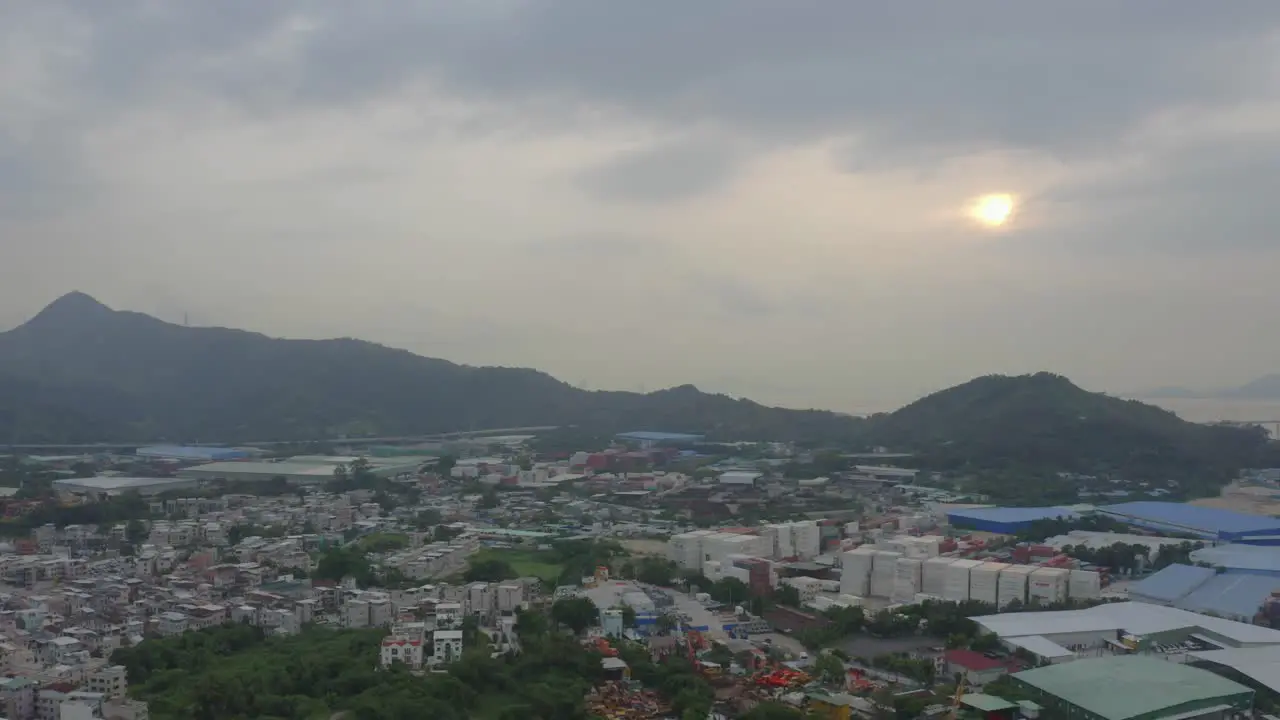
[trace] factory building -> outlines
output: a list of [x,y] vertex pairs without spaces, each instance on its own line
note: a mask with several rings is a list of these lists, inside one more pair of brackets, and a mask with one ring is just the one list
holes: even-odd
[[1014,682],[1031,692],[1035,700],[1052,716],[1085,720],[1189,720],[1200,718],[1216,720],[1251,711],[1255,692],[1247,687],[1204,669],[1148,657],[1117,656],[1108,658],[1085,659],[1021,672],[1012,676]]
[[132,477],[114,476],[101,476],[91,478],[63,479],[52,481],[52,487],[55,492],[84,497],[97,501],[129,492],[136,492],[144,496],[149,496],[172,490],[191,490],[198,487],[198,481],[190,479]]
[[1080,653],[1119,652],[1160,653],[1164,649],[1191,641],[1205,648],[1280,647],[1280,631],[1263,627],[1195,613],[1171,607],[1134,602],[1105,604],[1082,610],[995,614],[971,618],[985,631],[996,635],[1008,647],[1025,647],[1037,655],[1052,662],[1060,662]]
[[197,446],[193,447],[181,446],[153,446],[140,448],[135,451],[136,458],[151,460],[161,460],[185,462],[209,462],[235,460],[248,458],[252,456],[251,451],[235,448]]
[[1019,508],[996,508],[959,508],[946,512],[948,523],[958,528],[1001,534],[1013,534],[1039,520],[1062,518],[1074,518],[1079,515],[1073,510],[1061,507]]
[[[236,482],[253,482],[268,481],[280,476],[291,484],[300,485],[322,484],[333,479],[336,466],[328,463],[270,462],[240,462],[217,462],[195,466],[178,471],[178,477],[199,480],[222,480]],[[406,464],[372,464],[368,471],[378,477],[389,478],[416,474],[420,465],[416,463]]]
[[1208,540],[1257,545],[1280,545],[1280,519],[1180,503],[1149,501],[1140,501],[1100,507],[1097,511],[1101,514],[1131,525],[1159,531],[1193,535]]
[[1280,591],[1280,577],[1239,573],[1220,573],[1210,568],[1174,564],[1161,570],[1130,588],[1129,597],[1135,601],[1178,608],[1192,612],[1213,614],[1217,616],[1243,622],[1251,622],[1265,602],[1275,593]]

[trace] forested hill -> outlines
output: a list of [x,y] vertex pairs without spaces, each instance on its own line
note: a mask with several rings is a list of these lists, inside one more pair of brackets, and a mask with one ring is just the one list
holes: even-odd
[[354,339],[286,340],[234,329],[181,327],[138,313],[116,311],[79,292],[60,298],[23,326],[0,334],[0,442],[194,441],[223,442],[436,433],[472,429],[550,425],[583,425],[599,432],[645,429],[698,432],[720,439],[804,440],[847,444],[860,427],[859,420],[829,412],[774,408],[685,386],[647,394],[584,391],[532,369],[464,366]]
[[1267,466],[1277,460],[1276,447],[1262,429],[1190,423],[1161,408],[1081,389],[1063,377],[1048,373],[1020,376],[986,376],[930,395],[893,413],[871,418],[867,438],[874,443],[922,452],[936,467],[950,469],[997,466],[1054,468],[1085,473],[1118,472],[1132,477],[1175,478],[1213,478],[1212,483],[1242,467]]

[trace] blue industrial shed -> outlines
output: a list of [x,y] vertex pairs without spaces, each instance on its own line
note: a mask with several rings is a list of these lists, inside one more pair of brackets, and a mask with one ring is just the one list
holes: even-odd
[[1128,592],[1130,599],[1156,604],[1174,604],[1216,576],[1218,572],[1214,569],[1173,563],[1130,587]]
[[1280,589],[1280,579],[1275,576],[1233,573],[1220,573],[1212,568],[1173,564],[1131,587],[1128,596],[1135,601],[1169,606],[1193,612],[1207,613],[1238,621],[1249,622],[1272,593]]
[[1100,507],[1098,512],[1131,525],[1159,531],[1187,534],[1206,539],[1259,545],[1264,544],[1280,544],[1280,519],[1179,503],[1151,501],[1140,501]]
[[974,508],[953,510],[947,513],[948,521],[952,526],[973,530],[1003,534],[1013,534],[1039,520],[1078,517],[1077,513],[1069,509],[1061,507],[1018,507],[1014,508],[995,507],[991,508]]
[[1273,546],[1234,544],[1227,544],[1203,548],[1192,552],[1191,561],[1223,568],[1228,574],[1235,573],[1280,577],[1280,552]]
[[221,447],[191,446],[155,446],[136,449],[135,455],[141,458],[204,462],[244,459],[250,457],[250,453],[242,450]]

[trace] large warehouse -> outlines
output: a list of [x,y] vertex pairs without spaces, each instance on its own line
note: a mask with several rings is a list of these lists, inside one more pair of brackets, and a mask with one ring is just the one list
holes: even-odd
[[1280,544],[1280,519],[1188,504],[1152,501],[1139,501],[1099,507],[1098,512],[1131,525],[1161,531],[1189,534],[1206,539],[1258,545]]
[[1251,622],[1264,602],[1275,592],[1280,590],[1280,578],[1267,574],[1256,575],[1245,572],[1220,573],[1212,568],[1173,564],[1130,587],[1129,598],[1140,602],[1170,606],[1198,613],[1211,613],[1217,616],[1242,622]]
[[[336,466],[330,463],[268,462],[220,462],[186,468],[178,472],[179,477],[203,480],[222,480],[238,482],[249,482],[268,481],[281,476],[291,484],[307,485],[324,483],[333,479]],[[416,473],[420,465],[416,464],[371,465],[369,471],[379,477],[389,478]]]
[[1206,670],[1150,657],[1132,656],[1117,656],[1106,658],[1096,658],[1038,668],[1013,675],[1014,681],[1031,691],[1037,701],[1053,715],[1081,720],[1147,720],[1207,718],[1225,718],[1237,712],[1247,712],[1252,708],[1254,693],[1252,689]]
[[[1133,602],[1105,604],[1082,610],[998,614],[971,618],[983,629],[998,636],[1005,644],[1013,647],[1022,644],[1017,641],[1029,638],[1041,638],[1061,648],[1076,647],[1082,652],[1145,650],[1193,639],[1204,646],[1226,648],[1280,646],[1280,631],[1164,606]],[[1054,649],[1040,640],[1032,640],[1033,645]]]
[[1077,513],[1065,507],[1030,507],[1024,508],[989,507],[979,508],[958,509],[947,512],[948,521],[953,527],[1002,534],[1013,534],[1039,520],[1077,517]]
[[191,447],[183,446],[155,446],[138,448],[135,453],[137,457],[145,459],[182,461],[191,462],[208,462],[240,459],[251,457],[251,453],[246,450],[232,448],[200,446]]
[[58,492],[100,499],[116,496],[129,492],[136,492],[144,496],[155,495],[165,491],[195,489],[199,482],[193,479],[173,478],[155,478],[112,476],[98,476],[100,477],[55,480],[52,484],[53,489]]

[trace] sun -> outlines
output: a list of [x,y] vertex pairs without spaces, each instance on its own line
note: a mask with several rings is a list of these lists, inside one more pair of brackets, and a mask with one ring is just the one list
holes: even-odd
[[970,209],[970,216],[981,224],[993,228],[1002,226],[1009,222],[1012,217],[1015,207],[1015,199],[1011,194],[998,193],[985,195],[976,199]]

